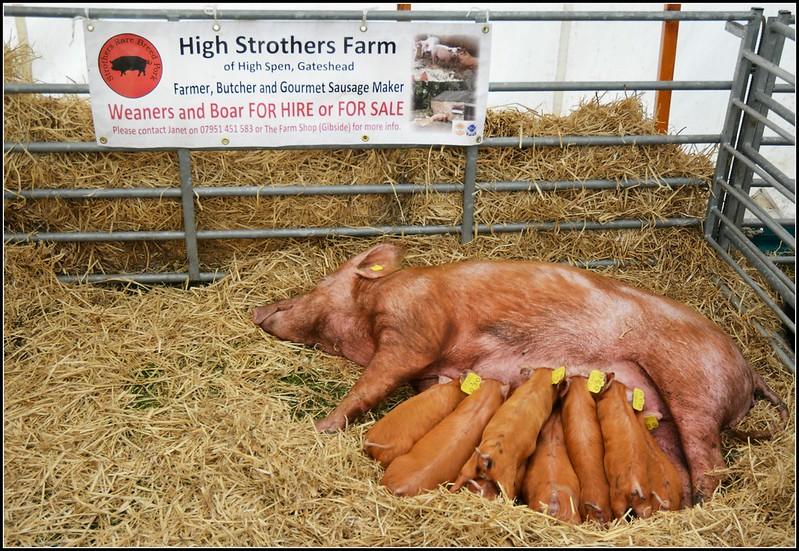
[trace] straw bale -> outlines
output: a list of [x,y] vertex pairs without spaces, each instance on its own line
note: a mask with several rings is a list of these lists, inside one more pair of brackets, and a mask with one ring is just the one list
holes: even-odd
[[[791,545],[795,543],[794,382],[751,326],[754,319],[775,330],[779,327],[765,307],[750,299],[748,311],[736,312],[709,278],[717,274],[738,293],[748,296],[746,285],[710,252],[695,229],[665,229],[621,233],[612,252],[628,264],[598,271],[688,303],[714,319],[737,340],[756,369],[790,405],[792,424],[772,441],[746,444],[724,438],[725,469],[721,488],[710,503],[673,513],[658,513],[648,520],[618,521],[605,530],[591,523],[572,527],[503,500],[491,503],[465,491],[452,496],[442,489],[412,498],[396,498],[378,485],[383,469],[361,452],[364,433],[387,409],[411,394],[406,388],[335,436],[316,434],[311,421],[329,412],[356,380],[361,369],[344,359],[272,338],[250,323],[251,307],[306,291],[345,259],[382,239],[291,240],[265,255],[234,261],[229,277],[215,284],[189,289],[129,285],[116,288],[60,285],[52,272],[62,251],[53,245],[10,246],[6,248],[4,323],[5,545],[222,545],[226,546],[499,545]],[[570,239],[564,234],[530,232],[518,235],[486,236],[461,246],[455,236],[395,239],[407,248],[407,265],[426,265],[469,258],[562,258],[590,256],[592,239]],[[760,403],[740,428],[761,427],[777,418],[772,408]]]

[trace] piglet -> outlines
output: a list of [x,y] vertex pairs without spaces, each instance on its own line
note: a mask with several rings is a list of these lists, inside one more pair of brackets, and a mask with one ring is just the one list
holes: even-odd
[[648,470],[648,445],[644,434],[633,410],[627,399],[627,387],[613,379],[613,374],[608,374],[608,382],[597,398],[597,412],[605,450],[604,465],[609,485],[610,506],[615,518],[622,518],[631,507],[639,519],[650,516],[652,509],[650,502],[651,488]]
[[558,390],[557,384],[553,384],[553,370],[548,368],[540,368],[532,371],[523,368],[529,379],[517,388],[506,402],[502,405],[486,427],[479,446],[467,463],[463,467],[451,491],[455,491],[462,487],[470,480],[487,479],[495,482],[501,491],[511,500],[517,496],[527,460],[536,448],[536,440],[541,427],[550,415]]
[[485,379],[481,383],[480,387],[462,401],[453,412],[446,417],[416,443],[408,453],[394,459],[385,471],[381,484],[397,495],[406,496],[416,495],[422,491],[432,489],[442,483],[454,480],[479,441],[484,428],[501,404],[507,394],[509,386],[495,380]]
[[425,40],[417,42],[420,46],[421,52],[421,57],[423,57],[428,53],[432,53],[433,49],[439,44],[440,40],[437,36],[428,36]]
[[386,467],[396,458],[408,452],[414,444],[443,419],[452,412],[466,395],[460,388],[460,381],[452,380],[447,383],[447,377],[440,377],[440,383],[433,386],[400,404],[388,413],[367,432],[364,445],[365,452]]
[[458,61],[458,48],[454,47],[450,47],[440,44],[436,44],[431,51],[431,57],[433,64],[439,64],[442,62],[450,63]]
[[566,446],[570,460],[580,482],[580,490],[579,507],[581,515],[584,519],[593,519],[603,524],[609,522],[612,518],[609,494],[609,488],[604,466],[604,451],[603,438],[597,414],[596,403],[587,386],[587,378],[579,376],[569,377],[567,390],[562,400],[562,420]]
[[521,489],[523,498],[530,508],[550,515],[563,521],[578,524],[582,521],[579,509],[580,483],[567,454],[560,410],[556,409],[549,418],[540,432],[536,449],[528,463]]
[[660,447],[654,437],[650,434],[646,421],[646,417],[660,417],[657,413],[643,411],[636,414],[647,445],[648,463],[648,468],[651,489],[650,502],[653,510],[679,510],[683,499],[683,483],[680,473],[667,455]]
[[478,59],[470,54],[466,49],[462,48],[458,48],[457,55],[457,59],[458,63],[462,68],[467,69],[476,69],[478,65]]

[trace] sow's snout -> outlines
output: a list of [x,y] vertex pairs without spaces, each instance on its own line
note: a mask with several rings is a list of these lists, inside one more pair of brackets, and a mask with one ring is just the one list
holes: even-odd
[[294,304],[294,300],[286,300],[254,308],[252,315],[252,319],[253,323],[267,330],[267,326],[265,324],[275,313],[290,310]]

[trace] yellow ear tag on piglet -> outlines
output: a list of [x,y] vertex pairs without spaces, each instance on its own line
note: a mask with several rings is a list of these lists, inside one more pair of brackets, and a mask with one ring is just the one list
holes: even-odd
[[481,382],[481,378],[477,374],[473,373],[469,373],[465,378],[461,385],[461,390],[466,394],[470,395],[477,390],[480,386]]
[[596,394],[600,392],[604,386],[605,382],[605,374],[598,370],[592,370],[588,377],[587,386],[589,391]]
[[645,425],[648,430],[653,430],[659,426],[659,422],[655,416],[646,416],[644,419]]
[[634,388],[632,395],[632,406],[634,410],[639,411],[643,411],[645,400],[645,398],[643,390],[639,388]]
[[381,271],[385,268],[381,265],[377,264],[370,266],[370,270],[374,271],[375,272]]
[[551,381],[554,386],[564,379],[565,375],[565,366],[562,366],[552,371],[551,377]]

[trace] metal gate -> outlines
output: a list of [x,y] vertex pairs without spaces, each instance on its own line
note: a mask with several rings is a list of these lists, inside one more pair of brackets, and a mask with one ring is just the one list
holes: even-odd
[[[755,328],[770,340],[775,352],[789,369],[795,370],[795,354],[792,346],[784,339],[795,340],[795,274],[792,280],[783,268],[795,265],[795,220],[777,220],[751,199],[749,192],[752,187],[772,188],[795,205],[795,179],[790,178],[768,159],[760,147],[777,141],[763,136],[767,127],[788,144],[795,146],[795,114],[779,101],[778,79],[795,87],[795,76],[779,66],[785,40],[795,41],[794,15],[782,11],[778,17],[770,17],[765,22],[759,45],[755,48],[755,36],[750,36],[742,26],[728,22],[728,29],[742,38],[735,78],[739,86],[732,89],[714,177],[713,188],[704,229],[707,241],[717,252],[779,317],[787,331],[784,337],[767,332],[757,323]],[[782,300],[784,309],[744,270],[744,260],[758,271]],[[758,233],[772,232],[778,244],[768,256],[755,241]],[[746,307],[723,283],[717,281],[729,298],[742,307]],[[744,222],[747,210],[759,222],[753,226]],[[792,127],[792,132],[774,120],[778,118]],[[777,116],[768,118],[769,112]]]
[[[795,93],[795,78],[778,66],[785,38],[795,41],[794,17],[788,12],[766,21],[760,8],[739,12],[501,12],[405,11],[369,13],[371,20],[408,21],[519,21],[726,21],[726,28],[741,39],[737,69],[731,81],[590,81],[568,82],[491,82],[490,92],[576,91],[731,90],[727,119],[720,134],[678,135],[496,137],[484,139],[480,145],[464,147],[464,183],[450,184],[372,184],[356,185],[208,187],[192,185],[190,150],[173,150],[180,167],[180,188],[66,189],[4,190],[4,200],[60,198],[74,200],[125,198],[174,198],[182,203],[184,229],[172,231],[4,233],[5,243],[48,241],[72,242],[185,240],[188,264],[188,273],[88,274],[83,276],[58,276],[62,282],[128,280],[146,283],[208,282],[224,276],[223,272],[201,272],[197,243],[203,239],[252,239],[294,237],[459,234],[463,244],[480,234],[534,230],[631,230],[654,227],[704,226],[706,239],[795,334],[794,322],[738,264],[733,249],[741,253],[767,280],[791,308],[795,307],[795,284],[780,268],[795,261],[795,237],[747,196],[751,186],[772,187],[795,203],[795,184],[760,153],[760,146],[795,146],[795,136],[766,117],[770,111],[795,126],[795,115],[776,100],[774,94]],[[477,191],[532,191],[704,185],[696,178],[625,180],[476,182],[476,162],[481,148],[646,145],[658,144],[721,144],[707,218],[677,217],[652,222],[638,219],[598,222],[516,221],[500,224],[474,224],[474,198]],[[423,193],[429,191],[462,194],[463,213],[460,225],[418,225],[353,228],[258,228],[239,230],[197,230],[195,222],[195,197],[253,197]],[[204,10],[157,10],[6,6],[6,16],[106,19],[211,19]],[[219,19],[302,20],[363,20],[361,11],[219,11],[214,15]],[[744,210],[749,210],[792,251],[793,255],[765,256],[745,233]],[[4,151],[14,154],[58,152],[154,151],[107,148],[91,143],[38,143],[4,143]],[[88,85],[58,84],[4,84],[4,93],[62,93],[89,94]],[[781,339],[762,328],[785,363],[793,370],[793,353]],[[306,146],[297,149],[394,148],[398,145]],[[764,137],[764,126],[774,130],[778,136]],[[401,148],[429,147],[412,143]]]

